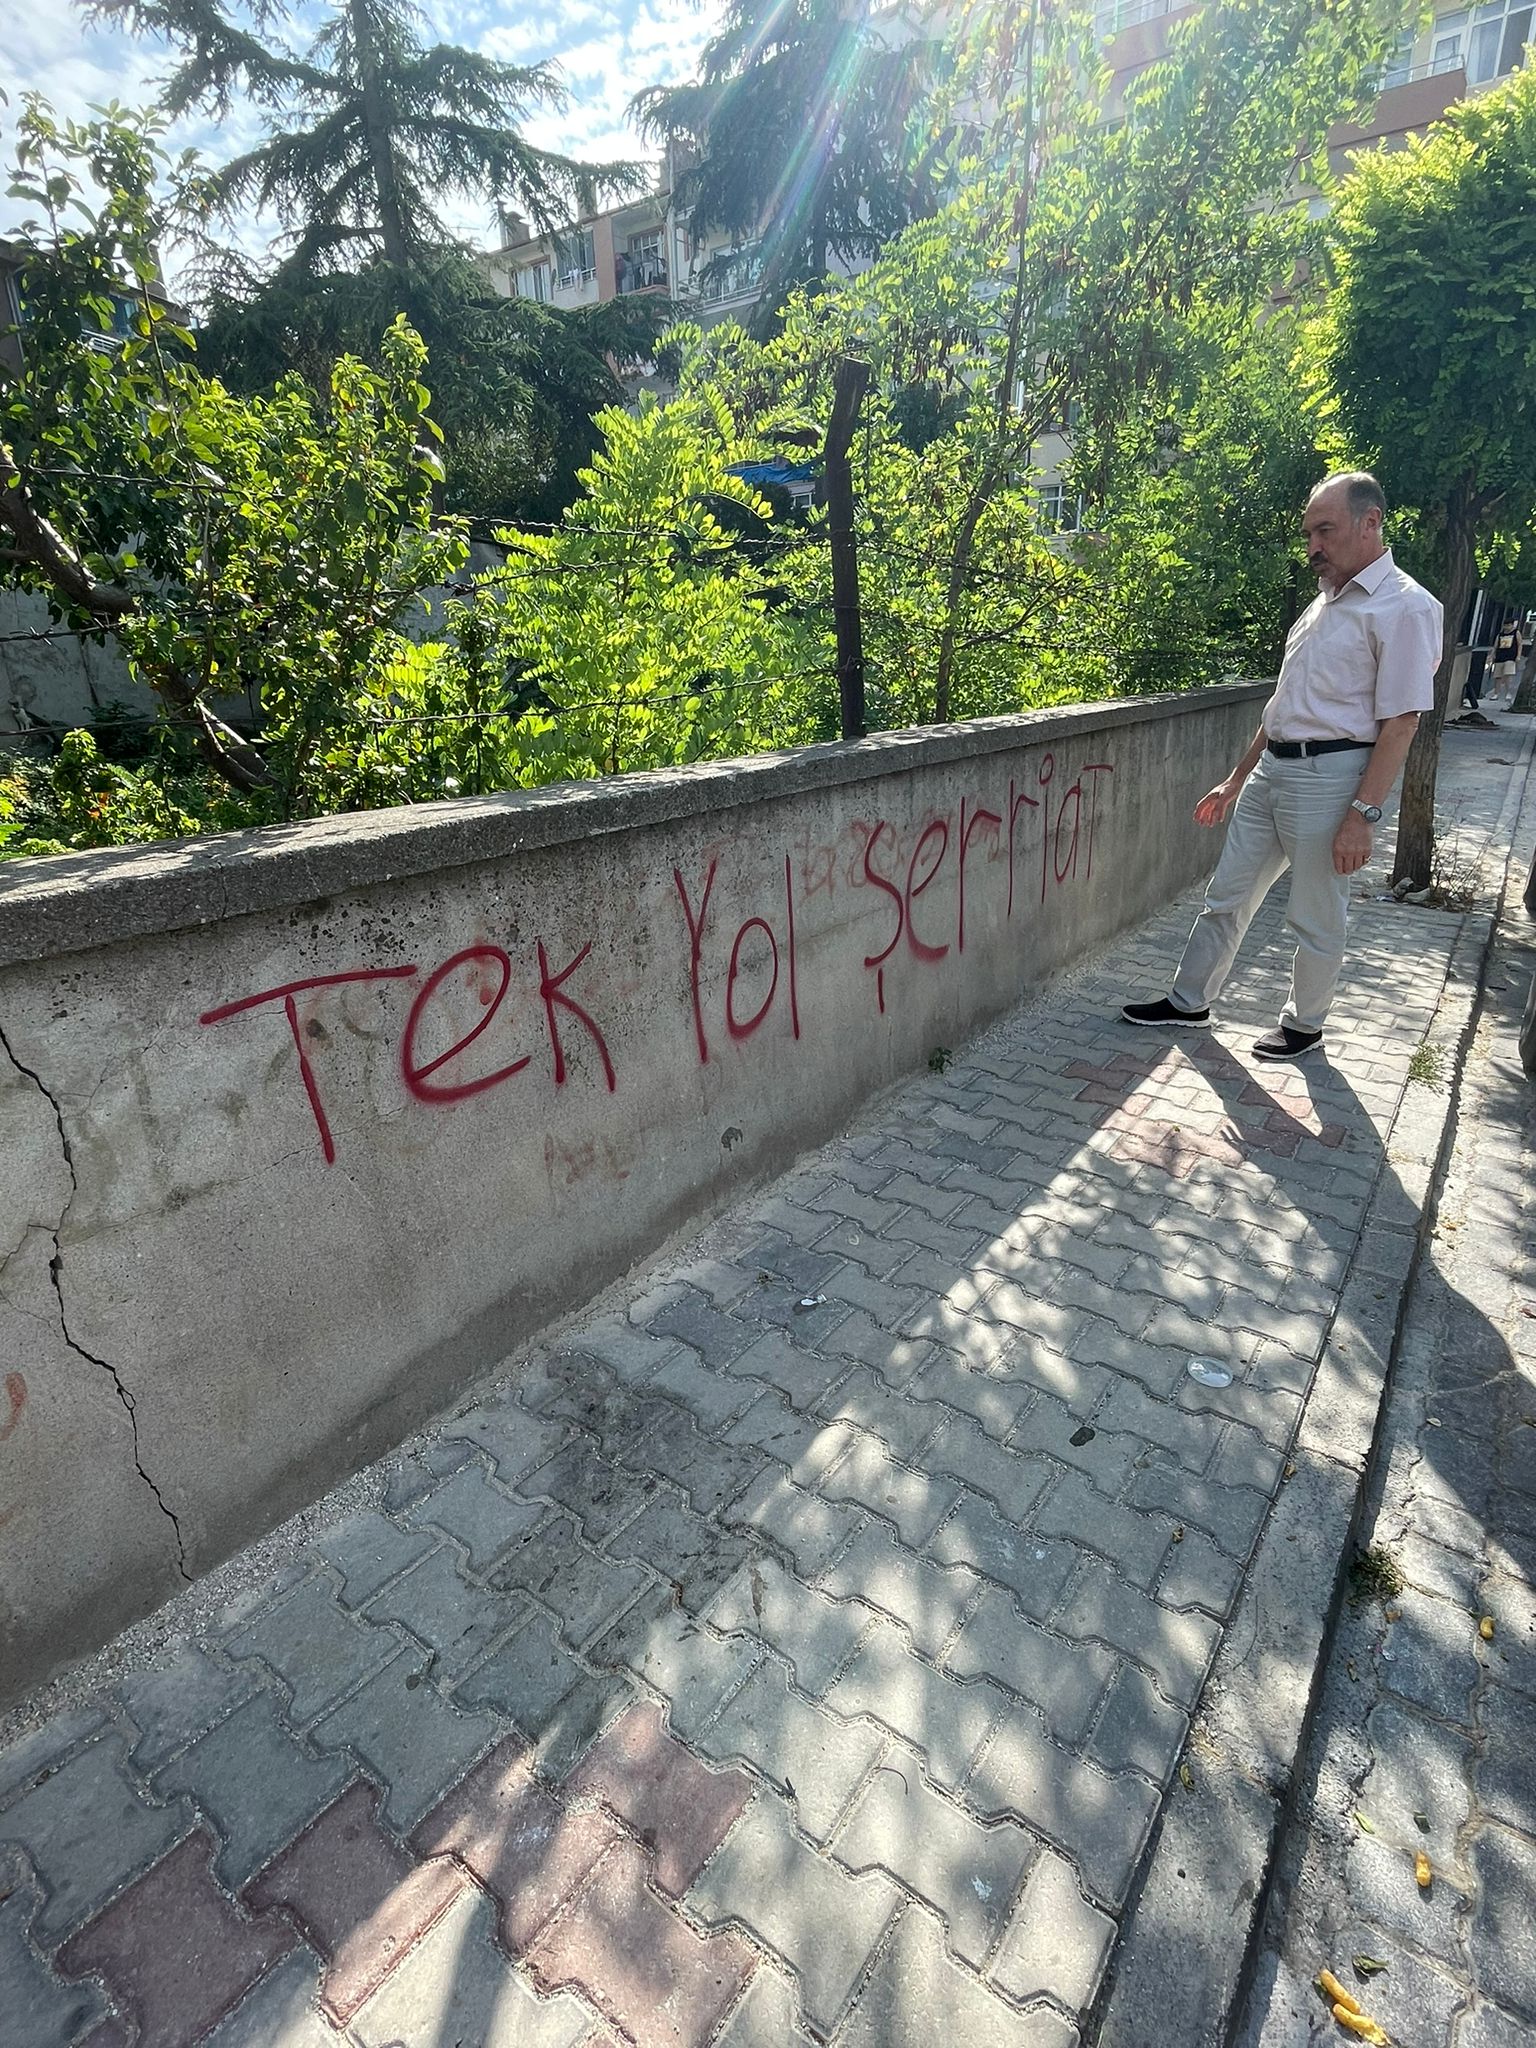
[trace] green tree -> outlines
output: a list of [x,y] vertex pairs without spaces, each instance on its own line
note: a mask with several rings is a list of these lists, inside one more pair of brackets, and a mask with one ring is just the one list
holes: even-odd
[[[358,720],[357,704],[408,641],[402,627],[423,592],[457,570],[467,553],[459,530],[433,520],[432,495],[440,482],[421,340],[401,321],[386,335],[380,371],[349,357],[334,364],[323,391],[287,377],[265,398],[239,398],[195,368],[192,342],[155,291],[154,247],[196,197],[196,168],[184,160],[165,184],[153,119],[110,110],[87,125],[61,124],[34,98],[20,118],[12,195],[40,211],[20,232],[26,252],[19,368],[0,371],[0,577],[44,594],[64,626],[114,638],[134,674],[157,694],[167,719],[227,785],[250,798],[247,819],[294,815],[324,802],[313,781],[339,726]],[[254,731],[238,731],[214,706],[243,696]]]
[[294,238],[283,268],[298,275],[333,268],[355,269],[378,256],[400,271],[456,242],[440,210],[448,197],[466,195],[520,210],[545,231],[561,227],[603,190],[631,190],[644,175],[636,165],[588,166],[530,145],[517,130],[533,111],[560,104],[564,95],[550,66],[514,66],[450,44],[422,44],[410,0],[337,0],[305,49],[292,44],[293,12],[278,0],[87,0],[85,15],[167,38],[184,53],[165,88],[164,105],[172,117],[195,107],[226,116],[238,90],[269,112],[270,135],[215,174],[214,194],[225,207],[274,208]]
[[1361,156],[1339,190],[1330,223],[1335,279],[1315,337],[1326,408],[1343,443],[1373,464],[1391,501],[1418,513],[1429,577],[1445,606],[1445,635],[1433,710],[1422,719],[1405,771],[1393,878],[1423,882],[1431,872],[1439,745],[1460,629],[1477,579],[1478,550],[1499,532],[1518,532],[1536,517],[1536,147],[1536,70],[1525,69],[1486,94],[1452,109],[1444,120],[1404,149]]
[[728,0],[722,25],[702,51],[697,81],[640,93],[632,107],[648,134],[682,142],[695,157],[678,182],[677,195],[695,238],[723,230],[739,244],[761,243],[762,276],[757,318],[765,332],[791,289],[820,281],[834,262],[848,265],[871,258],[900,228],[934,208],[940,164],[930,98],[943,44],[893,16],[877,18],[868,0]]

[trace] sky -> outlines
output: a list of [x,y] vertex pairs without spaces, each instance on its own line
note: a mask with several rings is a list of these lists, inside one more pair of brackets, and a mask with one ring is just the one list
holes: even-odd
[[[455,42],[517,65],[553,61],[569,96],[565,110],[532,116],[523,131],[534,144],[592,161],[655,156],[627,123],[624,109],[637,90],[690,77],[715,15],[709,0],[482,0],[419,0],[426,40]],[[83,118],[93,103],[148,104],[172,60],[168,45],[105,28],[85,28],[73,6],[32,0],[0,0],[0,87],[14,100],[25,89],[40,90],[60,114]],[[238,107],[222,128],[198,117],[184,120],[169,138],[177,147],[193,145],[215,162],[226,160],[262,138],[260,116]],[[473,205],[447,211],[458,232],[479,245],[494,242],[490,209]],[[254,255],[278,228],[276,221],[244,223],[239,238]],[[0,231],[13,223],[14,204],[0,199]],[[10,119],[0,106],[0,136],[9,155]],[[295,13],[313,23],[321,11],[310,1]]]

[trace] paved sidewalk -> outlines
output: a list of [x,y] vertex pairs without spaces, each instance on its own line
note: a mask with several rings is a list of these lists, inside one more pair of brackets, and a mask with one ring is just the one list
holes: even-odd
[[[436,1431],[198,1587],[11,1719],[0,1754],[0,2011],[6,2048],[336,2048],[835,2043],[837,2048],[1070,2048],[1095,2000],[1210,1664],[1286,1465],[1327,1327],[1463,918],[1363,900],[1329,1062],[1256,1067],[1246,1046],[1276,1015],[1287,949],[1274,911],[1256,932],[1215,1033],[1173,1041],[1113,1021],[1128,990],[1163,987],[1191,908],[1178,906],[871,1116],[692,1247],[579,1321]],[[1509,777],[1481,734],[1455,752],[1471,838],[1492,828]],[[1190,1377],[1191,1358],[1215,1362],[1219,1386]]]
[[[1519,900],[1536,842],[1536,788],[1516,841],[1519,852],[1458,1107],[1458,1131],[1432,1244],[1412,1296],[1361,1541],[1392,1559],[1405,1584],[1346,1612],[1333,1647],[1296,1819],[1282,1855],[1244,2042],[1247,2048],[1288,2048],[1341,2037],[1311,1985],[1318,1968],[1329,1965],[1398,2041],[1419,2048],[1523,2048],[1536,2038],[1536,1192],[1536,1082],[1522,1074],[1515,1041],[1536,962],[1536,930]],[[1432,1859],[1433,1884],[1421,1891],[1413,1867],[1420,1850]],[[1350,1965],[1357,1953],[1387,1965],[1363,1982]],[[1478,1633],[1483,1615],[1495,1624],[1491,1641]]]

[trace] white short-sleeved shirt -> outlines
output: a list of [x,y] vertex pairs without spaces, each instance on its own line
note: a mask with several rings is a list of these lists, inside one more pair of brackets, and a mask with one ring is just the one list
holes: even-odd
[[1354,739],[1374,742],[1385,719],[1432,708],[1434,676],[1441,660],[1443,608],[1436,598],[1396,566],[1388,550],[1332,595],[1324,588],[1291,629],[1276,689],[1265,707],[1261,724],[1270,740]]

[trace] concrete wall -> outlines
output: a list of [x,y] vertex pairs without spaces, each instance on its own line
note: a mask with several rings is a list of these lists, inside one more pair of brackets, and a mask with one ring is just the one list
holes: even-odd
[[1216,851],[1188,814],[1252,733],[1262,689],[1237,687],[872,738],[781,756],[0,868],[0,1695],[88,1648],[446,1406],[534,1334],[663,1241],[840,1128],[867,1095],[972,1033],[1045,977],[1194,881]]

